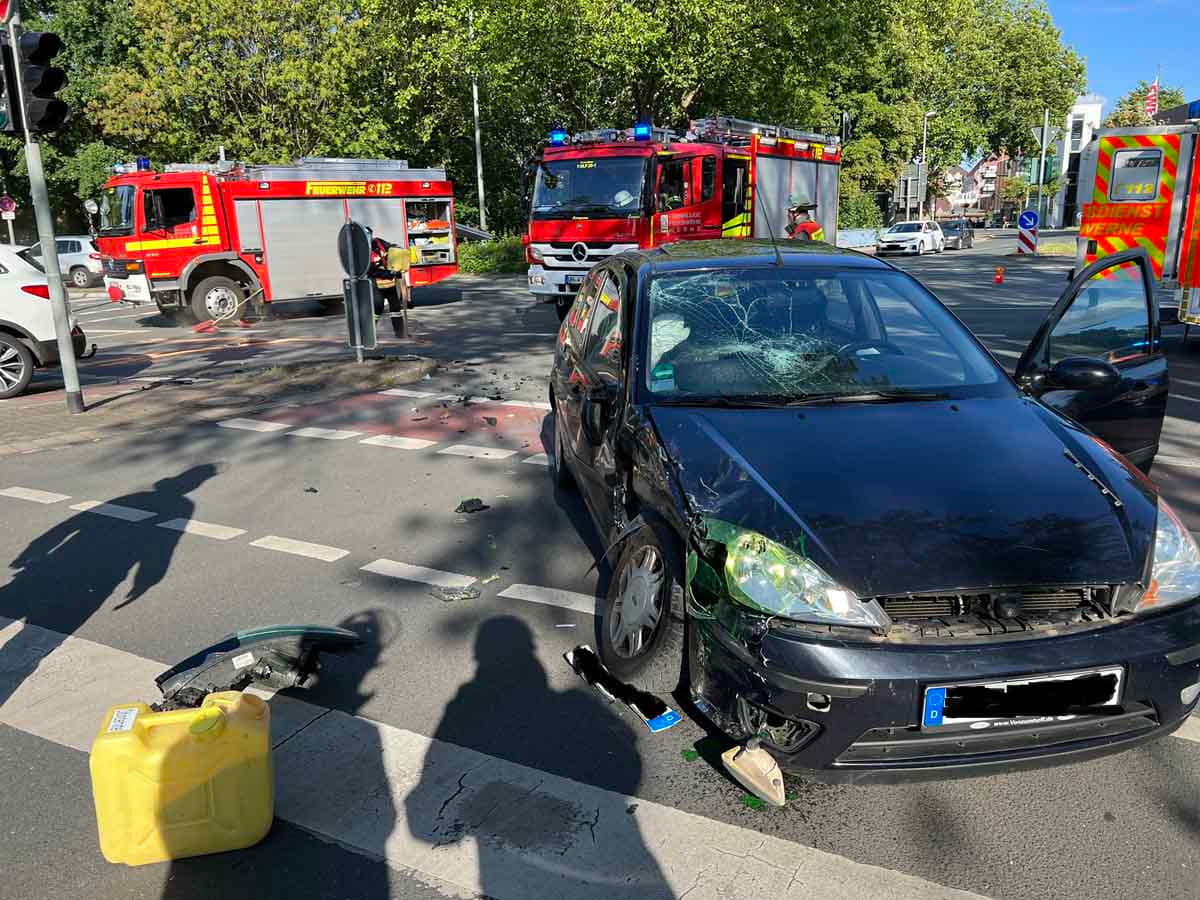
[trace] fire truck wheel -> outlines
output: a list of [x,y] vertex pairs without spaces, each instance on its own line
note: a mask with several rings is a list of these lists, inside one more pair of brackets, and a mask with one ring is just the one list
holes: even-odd
[[568,294],[561,294],[556,297],[555,306],[557,315],[560,322],[565,319],[573,303],[574,295]]
[[235,316],[245,296],[243,288],[233,279],[222,276],[212,276],[201,281],[191,293],[191,311],[197,321],[202,321]]

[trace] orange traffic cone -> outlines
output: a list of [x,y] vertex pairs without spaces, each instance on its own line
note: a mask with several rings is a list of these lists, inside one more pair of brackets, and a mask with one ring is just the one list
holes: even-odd
[[1003,284],[1004,280],[1004,268],[999,266],[995,268],[994,280],[993,278],[994,284]]

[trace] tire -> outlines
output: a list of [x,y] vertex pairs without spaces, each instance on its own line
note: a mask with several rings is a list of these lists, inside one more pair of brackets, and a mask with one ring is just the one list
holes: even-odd
[[[672,598],[684,597],[684,564],[680,541],[668,527],[658,520],[639,517],[640,525],[627,539],[615,566],[599,623],[600,658],[615,676],[653,693],[670,693],[678,687],[683,678],[685,653],[684,622],[673,615]],[[642,624],[635,625],[630,615],[635,615]]]
[[925,252],[925,244],[923,240],[918,243],[917,254],[919,256],[923,256]]
[[945,244],[944,242],[937,246],[935,253],[941,254],[945,249]]
[[91,286],[92,280],[92,275],[86,268],[79,266],[72,268],[69,273],[71,284],[75,287],[81,289],[85,289]]
[[565,450],[560,429],[560,416],[555,409],[554,422],[553,441],[552,482],[557,489],[570,490],[575,487],[575,481],[565,462]]
[[574,301],[574,295],[565,293],[557,296],[555,300],[555,309],[560,323],[565,319]]
[[35,364],[33,356],[28,347],[16,337],[0,332],[0,399],[6,399],[20,395],[25,391],[31,381]]
[[[212,276],[199,282],[191,293],[190,310],[197,322],[214,319],[241,302],[245,299],[245,291],[239,283],[225,276]],[[239,315],[245,310],[239,310]]]

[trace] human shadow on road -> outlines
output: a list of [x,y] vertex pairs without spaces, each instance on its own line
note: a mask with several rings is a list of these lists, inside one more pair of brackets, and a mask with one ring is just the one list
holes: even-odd
[[[17,571],[0,590],[0,615],[51,631],[24,628],[0,647],[0,707],[37,667],[41,659],[61,642],[61,635],[72,635],[112,597],[122,583],[133,572],[132,584],[112,609],[119,610],[140,599],[165,576],[182,532],[163,528],[149,529],[92,512],[80,511],[33,540],[8,566]],[[187,495],[218,473],[214,464],[201,464],[155,483],[152,489],[112,498],[106,503],[169,518],[191,518],[195,505]]]
[[[637,825],[635,804],[573,784],[547,772],[587,784],[601,783],[619,795],[632,796],[640,784],[642,768],[632,730],[592,692],[581,688],[553,691],[535,654],[534,639],[527,625],[513,616],[498,616],[482,622],[475,637],[475,676],[449,702],[425,756],[418,784],[405,798],[406,822],[412,837],[447,855],[478,860],[478,884],[468,886],[482,895],[496,898],[613,897],[666,898],[674,895]],[[528,748],[523,756],[537,768],[514,767],[471,750],[502,756],[516,742]],[[520,697],[519,714],[507,699]],[[466,841],[474,841],[475,854],[463,849]]]
[[[318,838],[322,825],[308,820],[294,824],[277,818],[269,835],[258,845],[236,852],[180,859],[169,863],[161,900],[259,900],[270,897],[301,897],[316,900],[383,900],[395,896],[424,900],[441,896],[418,882],[392,885],[393,874],[386,863],[385,839],[396,827],[397,813],[388,790],[378,726],[362,718],[342,719],[336,731],[343,753],[321,756],[321,736],[300,750],[317,767],[336,765],[341,778],[295,782],[301,768],[283,756],[308,739],[300,722],[287,723],[297,713],[287,708],[287,697],[356,717],[373,695],[363,687],[367,676],[378,664],[383,649],[398,635],[399,625],[387,611],[365,610],[337,624],[360,635],[364,643],[349,653],[324,659],[318,683],[311,689],[289,690],[272,701],[272,735],[277,767],[277,815],[298,809],[318,817],[323,804],[317,795],[301,800],[298,796],[311,791],[330,790],[354,800],[357,818],[370,823],[370,828],[350,842],[359,849],[351,849]],[[353,759],[343,756],[346,745],[353,746]]]

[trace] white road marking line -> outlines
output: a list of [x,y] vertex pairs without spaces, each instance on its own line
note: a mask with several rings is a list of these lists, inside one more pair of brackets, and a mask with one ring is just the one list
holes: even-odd
[[94,329],[88,328],[86,333],[89,335],[104,335],[111,336],[135,333],[141,333],[141,329],[126,329],[122,330],[106,329]]
[[239,536],[246,533],[244,529],[204,522],[192,519],[175,518],[161,523],[157,523],[157,527],[215,539],[225,541]]
[[406,450],[419,450],[436,445],[436,441],[393,435],[377,435],[358,442],[362,444]]
[[1174,737],[1200,743],[1200,717],[1194,714],[1186,719],[1180,728],[1173,733]]
[[362,571],[394,578],[448,588],[463,588],[475,583],[476,579],[472,577],[405,563],[383,558],[374,561],[362,567]]
[[92,513],[131,522],[140,522],[155,517],[158,513],[120,505],[88,500],[73,505],[69,508],[79,511]]
[[348,556],[350,551],[334,547],[302,541],[274,535],[269,535],[251,542],[249,546],[278,551],[328,562],[333,562]]
[[245,418],[235,418],[216,422],[219,427],[267,433],[282,431],[291,428],[290,424],[256,420]]
[[0,496],[4,496],[42,504],[51,504],[70,499],[70,495],[62,494],[15,486],[0,490]]
[[524,408],[539,409],[547,411],[551,410],[551,406],[548,402],[536,401],[509,400],[503,402],[507,405],[523,407]]
[[[409,731],[286,697],[270,699],[277,817],[427,882],[438,881],[472,897],[483,893],[507,900],[544,894],[548,876],[554,883],[554,895],[567,900],[634,894],[677,896],[697,887],[707,897],[752,879],[755,894],[790,900],[819,896],[826,900],[887,897],[891,900],[967,900],[979,897],[903,873],[864,864],[771,835],[569,779]],[[129,696],[129,685],[149,685],[165,664],[83,639],[0,618],[0,647],[18,684],[0,707],[1,723],[86,755],[107,707]],[[546,816],[545,810],[578,811],[590,824],[574,839],[515,847],[512,832]],[[471,821],[471,840],[439,841],[439,815],[447,821]],[[473,811],[501,808],[498,814],[476,817]]]
[[515,450],[460,444],[436,451],[440,454],[453,455],[471,458],[495,460],[505,459],[517,454]]
[[434,392],[417,391],[401,388],[393,388],[385,390],[379,392],[379,394],[389,396],[395,396],[411,398],[428,398],[436,396]]
[[512,584],[497,596],[506,599],[517,599],[567,609],[588,615],[596,615],[596,598],[582,593],[525,584]]
[[526,457],[522,461],[522,463],[549,467],[551,464],[550,456],[546,453],[541,453]]
[[330,440],[344,440],[361,436],[361,432],[349,430],[341,430],[316,427],[305,427],[289,432],[289,436],[296,436]]

